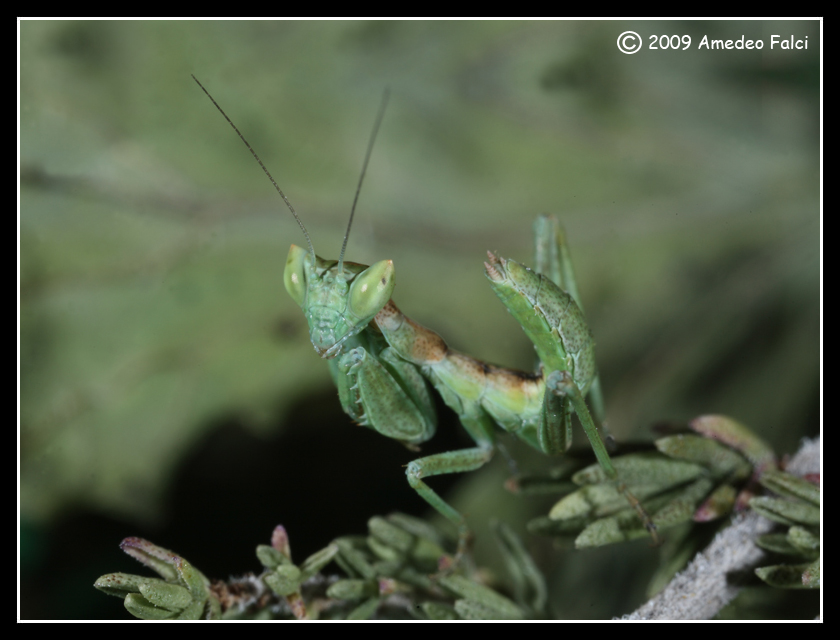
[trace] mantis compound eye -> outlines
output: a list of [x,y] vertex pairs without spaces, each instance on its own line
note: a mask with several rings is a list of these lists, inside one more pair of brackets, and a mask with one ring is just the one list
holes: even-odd
[[392,260],[383,260],[369,267],[355,278],[350,288],[348,305],[350,313],[366,323],[381,310],[391,297],[395,284],[395,272]]
[[284,283],[288,292],[293,299],[299,306],[303,307],[306,293],[305,268],[305,259],[308,253],[305,249],[296,245],[292,244],[287,259],[286,266],[284,272]]

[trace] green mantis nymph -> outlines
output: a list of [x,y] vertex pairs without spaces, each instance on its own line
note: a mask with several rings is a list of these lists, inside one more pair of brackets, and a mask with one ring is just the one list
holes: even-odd
[[535,347],[541,366],[535,374],[490,365],[449,348],[441,336],[406,317],[390,299],[395,285],[393,261],[384,260],[369,266],[347,262],[343,258],[358,195],[387,99],[386,93],[369,143],[340,257],[337,261],[317,257],[305,227],[292,206],[250,145],[208,92],[193,76],[255,157],[291,211],[306,236],[308,249],[291,245],[283,277],[287,291],[305,313],[315,351],[327,361],[344,411],[355,421],[414,449],[435,435],[436,417],[428,382],[457,414],[476,446],[420,458],[407,465],[407,480],[418,494],[459,529],[458,559],[464,553],[469,533],[464,517],[424,482],[426,477],[475,470],[487,463],[493,455],[499,426],[549,456],[565,452],[571,444],[571,412],[578,416],[602,469],[633,507],[656,542],[655,526],[640,504],[618,476],[583,397],[589,392],[599,422],[603,422],[603,406],[594,355],[594,342],[582,310],[562,228],[553,216],[539,216],[535,225],[537,241],[536,270],[488,252],[484,271],[495,293],[515,317]]

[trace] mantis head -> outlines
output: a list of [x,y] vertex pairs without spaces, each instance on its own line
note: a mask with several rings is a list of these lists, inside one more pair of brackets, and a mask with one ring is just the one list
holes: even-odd
[[304,311],[310,328],[311,341],[321,357],[329,359],[341,354],[345,342],[362,331],[388,302],[394,287],[394,268],[391,260],[383,260],[369,267],[343,260],[358,198],[377,132],[382,121],[389,94],[386,88],[368,145],[339,259],[335,261],[324,260],[316,255],[308,232],[293,206],[251,146],[224,111],[193,74],[194,80],[218,109],[247,147],[286,204],[307,240],[308,250],[292,244],[287,260],[284,276],[285,286],[292,297]]
[[384,115],[389,93],[386,89],[368,145],[338,261],[324,260],[315,254],[309,235],[299,220],[309,246],[309,251],[295,245],[290,248],[284,274],[284,283],[290,295],[304,311],[309,327],[312,344],[322,358],[331,359],[341,354],[345,342],[360,333],[389,301],[395,285],[393,261],[389,260],[380,261],[371,266],[345,262],[344,257],[357,202],[378,129]]
[[391,260],[380,261],[369,267],[356,263],[344,262],[342,267],[338,261],[325,260],[297,245],[291,245],[284,273],[284,281],[287,291],[305,313],[309,327],[312,344],[321,357],[329,359],[340,355],[345,342],[362,331],[389,300],[395,285],[394,265]]

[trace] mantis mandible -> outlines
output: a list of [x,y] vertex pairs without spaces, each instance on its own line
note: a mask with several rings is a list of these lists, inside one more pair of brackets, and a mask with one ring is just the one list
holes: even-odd
[[284,273],[285,288],[306,316],[314,349],[328,363],[344,411],[356,422],[415,449],[434,435],[437,421],[428,382],[456,414],[475,443],[475,447],[422,457],[407,464],[407,481],[421,497],[458,528],[459,539],[455,562],[465,554],[469,533],[465,518],[424,482],[425,477],[476,470],[493,457],[498,426],[549,456],[565,452],[571,444],[571,412],[576,413],[602,469],[635,510],[655,542],[659,542],[654,523],[618,475],[584,399],[589,392],[598,420],[603,424],[603,403],[594,355],[594,342],[583,313],[562,228],[553,216],[540,215],[535,223],[536,270],[488,251],[484,270],[492,288],[532,341],[542,366],[534,374],[491,365],[449,348],[441,336],[406,317],[391,299],[395,284],[394,262],[385,259],[370,266],[343,261],[355,209],[376,134],[381,123],[388,97],[386,90],[370,140],[338,261],[317,257],[308,233],[294,208],[249,143],[199,81],[193,77],[249,149],[286,204],[306,237],[308,249],[291,245]]

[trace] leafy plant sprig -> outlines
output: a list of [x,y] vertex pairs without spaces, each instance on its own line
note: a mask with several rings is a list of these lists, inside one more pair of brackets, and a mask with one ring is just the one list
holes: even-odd
[[[368,536],[342,537],[297,565],[292,562],[289,539],[282,525],[275,528],[270,545],[257,546],[257,556],[265,570],[257,577],[252,574],[226,582],[210,581],[179,555],[136,537],[123,540],[122,549],[162,576],[158,579],[119,573],[101,576],[93,585],[106,593],[123,598],[127,611],[142,619],[217,619],[221,618],[352,619],[384,618],[455,619],[517,619],[546,617],[547,591],[544,579],[517,535],[501,522],[493,526],[514,586],[514,600],[488,586],[482,572],[453,566],[446,550],[452,542],[427,522],[402,514],[373,518],[368,523]],[[320,573],[330,562],[335,562],[347,577]]]
[[[402,514],[370,518],[367,536],[343,536],[298,564],[293,563],[288,535],[282,526],[275,527],[270,544],[256,548],[263,572],[225,581],[211,581],[179,555],[139,538],[125,538],[120,548],[159,574],[160,579],[120,573],[102,575],[94,585],[106,593],[123,598],[126,609],[136,617],[147,619],[281,618],[290,619],[517,619],[550,617],[546,582],[519,537],[502,522],[492,526],[511,579],[508,593],[499,592],[483,572],[472,567],[469,558],[454,566],[452,558],[453,539],[425,521]],[[642,619],[709,618],[739,590],[726,581],[727,572],[755,565],[762,556],[755,544],[785,561],[756,568],[755,573],[769,585],[784,588],[820,588],[820,514],[819,473],[803,473],[818,467],[819,443],[796,455],[782,472],[771,449],[744,426],[725,416],[703,416],[688,423],[692,433],[677,433],[656,440],[653,448],[614,457],[621,475],[646,506],[659,530],[670,530],[663,551],[663,562],[650,590],[658,594],[630,617]],[[520,477],[516,483],[523,494],[558,490],[566,494],[545,517],[530,522],[530,531],[574,540],[577,547],[600,546],[647,536],[642,522],[598,464],[589,466],[567,459],[560,470],[548,477]],[[720,520],[731,512],[739,516],[701,553],[690,523]],[[788,528],[784,533],[770,533],[771,524],[761,516]],[[323,573],[334,562],[344,575]],[[686,570],[674,577],[696,553],[696,557]],[[763,488],[776,495],[756,495]]]

